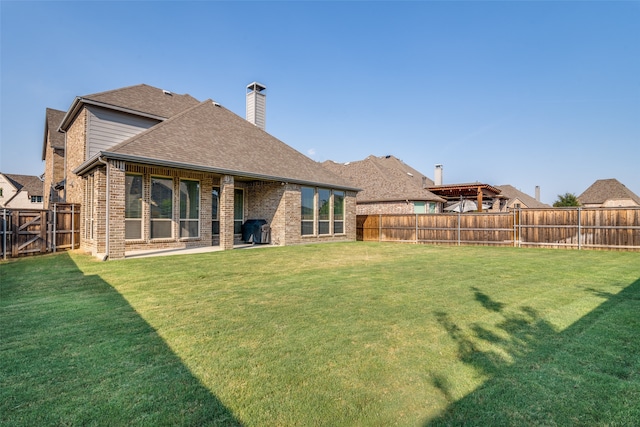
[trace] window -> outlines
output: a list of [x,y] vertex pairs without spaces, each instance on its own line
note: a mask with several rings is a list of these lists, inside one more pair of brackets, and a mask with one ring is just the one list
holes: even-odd
[[244,191],[241,189],[235,189],[234,192],[234,234],[240,234],[242,231],[242,226],[244,219]]
[[428,213],[432,214],[436,213],[436,202],[428,202],[428,206],[427,211]]
[[140,175],[125,174],[125,239],[142,239],[142,219],[143,177]]
[[342,191],[333,191],[333,211],[334,215],[333,218],[334,230],[334,234],[344,234],[344,203],[345,193]]
[[30,199],[31,203],[42,203],[42,196],[31,196]]
[[[234,234],[241,234],[242,230],[242,225],[244,221],[244,191],[241,189],[234,189]],[[214,187],[212,191],[212,235],[220,235],[220,230],[219,204],[220,198],[220,187]]]
[[302,221],[301,228],[301,235],[312,235],[315,233],[314,228],[314,222],[315,212],[314,203],[315,189],[308,187],[301,187],[301,217]]
[[421,214],[426,213],[426,207],[425,202],[414,201],[414,213],[417,214]]
[[220,187],[214,187],[212,191],[212,235],[219,235],[219,195]]
[[95,204],[94,195],[95,197],[94,188],[94,175],[92,174],[86,178],[85,193],[85,199],[84,220],[84,235],[89,241],[94,239],[93,229],[94,230],[93,224],[94,220],[94,202]]
[[181,180],[180,185],[180,238],[188,238],[199,237],[199,221],[200,183],[197,181]]
[[318,199],[318,234],[329,234],[330,232],[331,196],[331,191],[327,189],[317,189]]
[[172,238],[172,232],[173,193],[173,180],[170,178],[157,178],[151,177],[151,207],[150,236],[152,239],[165,238]]
[[0,187],[0,197],[3,197],[3,189],[4,188]]

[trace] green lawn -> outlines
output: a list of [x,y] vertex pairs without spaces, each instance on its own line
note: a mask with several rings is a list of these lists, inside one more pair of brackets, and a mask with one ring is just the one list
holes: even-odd
[[362,243],[354,242],[100,262],[79,253],[64,253],[0,263],[0,425],[148,425],[344,426],[521,425],[633,426],[640,417],[640,253]]

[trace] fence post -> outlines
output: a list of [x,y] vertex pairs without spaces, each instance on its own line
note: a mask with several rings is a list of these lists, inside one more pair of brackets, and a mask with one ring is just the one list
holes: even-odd
[[[457,221],[457,245],[460,246],[461,242],[460,243],[461,237],[461,212],[458,212]],[[460,211],[462,208],[461,206]]]
[[416,212],[415,217],[415,242],[417,245],[418,241],[418,215]]
[[578,250],[581,250],[581,207],[578,207]]
[[3,260],[6,260],[7,256],[7,235],[7,223],[6,225],[7,217],[7,209],[3,209],[3,239],[2,244],[3,256]]
[[75,204],[72,204],[71,207],[71,250],[75,250],[75,220],[74,216],[75,212]]
[[53,234],[52,243],[52,250],[55,254],[57,247],[57,203],[53,205],[53,229],[52,236]]
[[379,214],[379,242],[383,241],[382,240],[382,214]]

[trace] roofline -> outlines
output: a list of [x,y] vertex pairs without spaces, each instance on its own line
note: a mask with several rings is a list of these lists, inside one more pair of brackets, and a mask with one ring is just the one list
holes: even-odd
[[97,101],[82,97],[76,97],[71,106],[65,115],[57,131],[66,132],[72,121],[82,108],[83,105],[91,105],[118,111],[126,113],[149,118],[161,121],[167,120],[167,117],[155,115],[122,107],[115,105]]
[[221,174],[271,181],[289,182],[303,185],[320,186],[328,186],[334,189],[338,189],[348,191],[361,191],[361,189],[342,185],[302,180],[261,174],[244,172],[235,170],[195,165],[186,163],[155,159],[145,157],[105,151],[101,151],[72,171],[75,175],[83,175],[101,163],[98,159],[103,158],[128,162],[145,164],[157,166]]

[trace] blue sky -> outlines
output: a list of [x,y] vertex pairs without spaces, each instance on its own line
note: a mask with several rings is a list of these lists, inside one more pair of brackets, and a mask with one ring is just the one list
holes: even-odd
[[567,191],[578,195],[597,179],[616,178],[640,196],[640,1],[553,1],[269,2],[155,2],[42,2],[1,0],[1,132],[0,171],[10,173],[41,174],[45,168],[41,158],[46,107],[67,110],[75,97],[142,83],[204,99],[212,98],[244,118],[246,85],[254,80],[267,85],[267,131],[315,160],[356,161],[371,155],[394,155],[433,179],[434,163],[444,164],[444,183],[483,182],[495,185],[510,184],[531,195],[539,184],[543,202],[551,203]]

